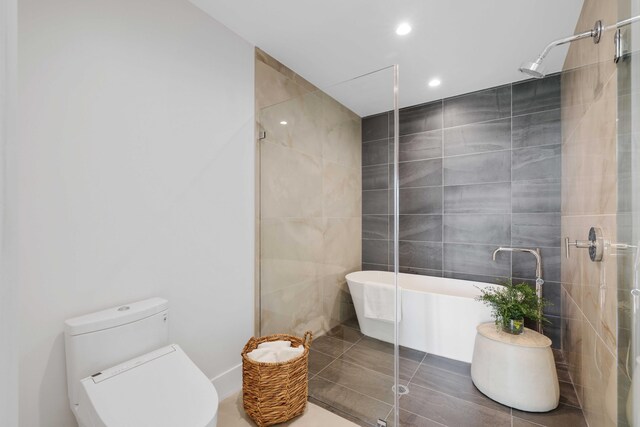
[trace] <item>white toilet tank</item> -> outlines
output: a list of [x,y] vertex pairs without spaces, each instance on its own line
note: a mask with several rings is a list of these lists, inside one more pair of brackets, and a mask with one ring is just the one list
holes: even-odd
[[112,308],[67,320],[65,324],[65,343],[68,391],[71,407],[78,404],[80,380],[123,362],[157,349],[168,344],[168,301],[160,298],[153,298],[142,301]]

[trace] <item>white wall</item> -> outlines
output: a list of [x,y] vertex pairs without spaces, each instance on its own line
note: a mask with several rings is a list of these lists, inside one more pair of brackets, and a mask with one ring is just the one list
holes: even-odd
[[66,318],[155,295],[168,298],[171,305],[171,336],[210,378],[240,364],[239,352],[253,330],[254,193],[253,90],[253,47],[185,0],[19,0],[19,146],[10,161],[17,165],[7,184],[18,189],[15,225],[20,243],[17,252],[21,319],[20,360],[20,426],[75,426],[67,401],[62,323]]
[[6,250],[8,241],[6,237],[5,226],[6,217],[5,212],[5,186],[6,166],[5,162],[7,145],[9,140],[14,141],[15,121],[15,83],[16,63],[17,7],[16,0],[0,0],[0,210],[0,239],[2,243],[0,248],[0,422],[3,427],[16,427],[18,417],[18,401],[16,392],[18,383],[17,316],[17,300],[16,283],[12,276],[15,270],[8,267],[14,264],[9,257],[15,255]]

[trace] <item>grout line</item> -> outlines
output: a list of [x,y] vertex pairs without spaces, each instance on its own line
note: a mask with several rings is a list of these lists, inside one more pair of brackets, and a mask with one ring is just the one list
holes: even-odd
[[337,359],[337,357],[327,353],[321,351],[316,349],[311,348],[310,350],[311,350],[318,353],[323,354],[323,355],[331,357],[333,359]]
[[475,156],[487,154],[499,153],[506,152],[512,150],[509,148],[505,149],[488,150],[475,152],[449,155],[443,157],[443,159],[447,159],[463,157],[470,156]]
[[[400,190],[412,189],[429,188],[433,188],[446,187],[444,188],[467,186],[475,186],[493,184],[502,184],[514,182],[531,181],[535,181],[538,179],[526,179],[528,180],[506,181],[498,181],[476,182],[472,182],[459,184],[443,185],[419,186],[410,187],[406,186],[400,187]],[[365,191],[379,191],[377,190],[362,190]],[[444,174],[444,167],[443,172]]]
[[376,401],[383,404],[393,406],[393,405],[388,403],[388,402],[383,401],[371,396],[365,394],[359,391],[346,386],[342,384],[337,383],[333,381],[323,377],[319,377],[323,380],[339,386],[346,389],[368,398]]
[[[584,404],[581,399],[579,393],[578,395],[574,380],[573,378],[570,370],[568,364],[567,365],[567,373],[570,379],[574,389],[574,393],[576,394],[576,397],[580,406],[580,408],[586,423],[586,418],[585,413],[583,407]],[[578,309],[581,315],[584,317],[584,313],[582,313],[581,309],[575,302],[572,297],[566,289],[564,289],[566,295],[571,301]],[[582,319],[577,319],[575,320],[580,320],[582,323]],[[563,359],[564,357],[564,350],[562,350],[563,352]]]
[[[398,164],[403,164],[428,161],[431,160],[441,160],[460,157],[470,156],[474,156],[504,152],[515,150],[520,150],[558,145],[563,145],[559,142],[551,143],[544,143],[532,145],[513,147],[512,135],[511,134],[509,143],[512,148],[490,149],[481,151],[446,155],[444,153],[439,156],[426,157],[417,159],[399,161]],[[388,161],[384,163],[374,163],[362,165],[362,168],[369,168],[375,166],[394,165]]]
[[[441,121],[442,125],[441,136],[441,147],[443,159],[441,174],[442,189],[441,192],[441,207],[440,214],[442,215],[441,228],[441,233],[442,239],[444,242],[445,232],[445,170],[444,166],[445,148],[445,133],[444,126],[445,104],[443,98],[442,102]],[[445,263],[444,256],[444,243],[442,244],[441,259],[441,265],[443,268]]]
[[[502,243],[488,243],[466,242],[449,241],[433,240],[414,240],[402,239],[398,242],[424,243],[433,243],[455,245],[482,246],[489,246],[494,247],[499,245]],[[542,249],[561,249],[561,246],[543,246],[535,245],[535,247]],[[378,239],[364,238],[361,240],[372,241],[392,241],[387,239]],[[552,282],[559,283],[559,281],[549,280]],[[370,263],[364,262],[367,264],[380,264],[378,263]],[[532,278],[535,280],[535,277]]]
[[[510,85],[510,182],[513,182],[513,82]],[[513,254],[512,251],[509,255],[509,276],[511,280],[513,277]],[[513,215],[513,197],[514,189],[512,184],[510,187],[509,199],[510,197],[510,214]],[[511,217],[510,223],[510,227],[511,245],[513,248],[513,217]],[[513,415],[511,419],[513,425]]]
[[476,403],[472,401],[456,396],[455,396],[433,388],[420,385],[414,383],[413,385],[420,388],[438,393],[448,397],[452,399],[458,400],[473,406],[474,407],[478,407],[489,410],[504,414],[509,414],[512,408],[494,401],[487,397],[487,399],[509,409],[507,413],[494,408]]
[[517,118],[527,116],[531,116],[538,115],[544,113],[548,113],[554,111],[560,111],[562,107],[559,107],[555,108],[546,108],[542,110],[526,113],[519,114],[513,115],[513,109],[512,112],[512,118]]
[[407,383],[407,386],[411,384],[411,382],[414,378],[417,373],[421,367],[428,354],[428,353],[425,352],[425,354],[419,363],[418,366],[413,374]]
[[365,141],[361,140],[361,144],[365,145],[363,144],[378,143],[384,141],[388,142],[390,138],[386,137],[388,138],[382,138],[370,140]]
[[[318,376],[325,370],[341,357],[352,348],[359,342],[363,339],[362,338],[361,336],[355,343],[353,343],[337,357],[323,368],[319,371],[317,372],[316,376]],[[325,335],[326,337],[331,339],[335,339],[339,341],[348,342],[340,339],[338,338],[334,338]],[[331,357],[335,357],[333,356],[319,351],[321,353]],[[318,350],[313,350],[316,351]]]
[[[400,161],[397,163],[401,164],[405,164],[412,163],[429,161],[434,160],[441,160],[447,157],[437,156],[433,156],[435,157],[430,157],[418,159]],[[389,163],[389,167],[393,165],[393,163]],[[475,154],[473,153],[472,153],[468,155]]]
[[[445,395],[451,397],[479,406],[486,408],[493,409],[475,402],[473,402],[464,398],[457,396],[444,392],[444,391],[414,383],[411,382],[415,376],[414,374],[408,384],[417,386],[425,389],[434,391]],[[472,378],[466,375],[462,375],[445,369],[442,369],[432,365],[425,365],[432,368],[445,373],[449,375],[454,375],[454,378],[459,377],[466,378],[470,380]],[[417,373],[427,356],[425,355],[416,372]],[[510,412],[514,409],[507,406]]]
[[[553,143],[545,143],[520,147],[513,147],[512,135],[511,134],[509,143],[512,148],[495,149],[466,153],[445,155],[418,159],[399,161],[399,164],[403,164],[428,161],[431,160],[437,160],[480,155],[506,152],[514,150],[523,150],[531,148],[549,147],[563,144],[557,142]],[[363,165],[363,168],[369,168],[375,166],[381,166],[386,163]],[[391,165],[394,163],[389,163],[387,164]]]
[[512,152],[514,150],[518,151],[519,150],[523,150],[531,148],[554,147],[552,146],[562,146],[562,142],[557,142],[553,143],[549,143],[534,145],[522,147],[516,147],[512,148]]
[[[455,372],[432,365],[428,364],[425,364],[425,366],[429,366],[428,367],[445,373],[449,375],[454,375],[456,377],[460,377],[468,379],[471,379],[470,375],[466,375]],[[423,362],[426,358],[426,354],[423,360]],[[423,386],[421,387],[428,388],[430,387]],[[436,390],[434,391],[438,391],[440,390]],[[457,396],[452,396],[455,397]],[[464,400],[466,399],[461,399]]]
[[[477,121],[462,124],[453,126],[444,126],[444,103],[445,99],[441,99],[442,103],[442,110],[440,114],[442,118],[441,121],[441,127],[422,131],[403,134],[399,135],[399,138],[432,132],[443,131],[452,129],[456,129],[482,124],[487,124],[495,122],[504,121],[510,118],[510,115],[505,117],[495,118],[487,120]],[[519,116],[523,116],[537,113],[520,114]],[[540,112],[555,110],[553,109],[541,111]],[[439,101],[433,101],[434,103]]]
[[[565,291],[567,295],[575,305],[580,313],[584,318],[587,322],[588,326],[592,328],[595,334],[596,338],[600,339],[605,348],[611,357],[617,360],[617,356],[609,349],[609,346],[605,340],[594,326],[589,319],[584,313],[582,309],[575,301],[568,291],[567,292],[565,287]],[[569,319],[578,320],[583,320],[579,319],[567,318]],[[572,381],[573,383],[573,378]]]
[[[343,363],[361,368],[371,372],[390,378],[394,380],[393,376],[381,373],[375,370],[359,364],[357,363],[338,358],[332,362],[331,363],[335,362],[335,361],[340,359],[342,363]],[[318,376],[320,373],[319,371]],[[395,380],[394,383],[395,385]]]

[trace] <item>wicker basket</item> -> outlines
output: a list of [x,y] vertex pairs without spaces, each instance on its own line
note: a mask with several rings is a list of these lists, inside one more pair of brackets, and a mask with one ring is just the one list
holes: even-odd
[[[263,427],[285,422],[303,413],[306,406],[308,391],[308,363],[309,349],[312,339],[312,333],[308,330],[302,338],[285,334],[277,334],[249,340],[241,353],[243,361],[243,405],[246,412],[258,426]],[[268,363],[255,361],[247,357],[247,353],[257,348],[260,343],[287,339],[294,346],[304,345],[304,351],[302,355],[286,362]]]

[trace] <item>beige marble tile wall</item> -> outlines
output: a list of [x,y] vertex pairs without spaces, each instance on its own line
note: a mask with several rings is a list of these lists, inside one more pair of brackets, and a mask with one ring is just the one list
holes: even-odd
[[[616,240],[617,186],[616,121],[617,109],[617,73],[613,58],[613,45],[610,33],[596,46],[591,39],[574,42],[570,47],[564,66],[562,78],[562,218],[561,225],[563,238],[586,240],[590,226],[601,227],[605,236],[612,240]],[[563,318],[563,349],[577,393],[590,426],[617,426],[617,277],[616,258],[607,253],[603,262],[595,263],[590,260],[586,250],[571,248],[569,259],[563,256],[561,265]],[[617,21],[617,0],[586,0],[576,27],[576,32],[592,28],[597,18],[608,24]]]
[[266,139],[260,141],[259,177],[260,235],[259,272],[261,334],[280,333],[301,334],[308,329],[319,335],[355,314],[344,276],[361,268],[361,122],[359,117],[261,50],[256,49],[256,116],[260,127],[266,131]]

